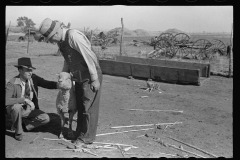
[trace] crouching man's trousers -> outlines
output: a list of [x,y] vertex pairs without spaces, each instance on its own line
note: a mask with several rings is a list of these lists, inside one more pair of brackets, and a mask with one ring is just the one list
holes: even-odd
[[9,106],[5,109],[7,109],[7,114],[11,115],[12,122],[13,124],[13,128],[14,128],[16,133],[18,134],[22,134],[23,133],[22,124],[23,122],[25,125],[27,130],[31,130],[39,126],[47,124],[50,120],[49,115],[44,112],[38,109],[33,109],[35,110],[31,111],[29,106],[25,109],[24,110],[21,104],[15,104],[10,106]]

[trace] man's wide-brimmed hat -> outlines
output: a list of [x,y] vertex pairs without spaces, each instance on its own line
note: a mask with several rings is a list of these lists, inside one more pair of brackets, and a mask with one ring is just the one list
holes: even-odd
[[46,20],[45,18],[41,24],[40,24],[39,28],[39,32],[45,37],[46,37],[45,41],[48,42],[49,38],[50,38],[57,32],[61,25],[62,24],[58,21],[54,21],[48,18],[46,18]]
[[27,57],[23,57],[18,59],[18,64],[13,66],[17,67],[21,67],[20,66],[30,69],[36,69],[36,68],[32,66],[31,59]]

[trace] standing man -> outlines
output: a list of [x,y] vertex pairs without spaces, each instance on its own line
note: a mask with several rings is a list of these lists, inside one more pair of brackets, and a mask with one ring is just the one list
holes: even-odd
[[22,126],[22,122],[24,123],[28,131],[39,126],[47,124],[50,120],[49,116],[45,113],[39,109],[38,100],[38,86],[49,89],[57,89],[57,82],[49,81],[45,80],[37,75],[32,73],[32,70],[35,69],[32,65],[30,58],[24,57],[18,59],[18,65],[14,66],[18,68],[19,74],[8,82],[6,86],[6,96],[5,94],[6,101],[6,105],[5,103],[7,114],[11,115],[13,125],[12,126],[15,131],[15,140],[22,141],[22,135],[23,131]]
[[59,50],[64,58],[64,63],[62,71],[69,72],[73,75],[73,79],[76,81],[75,86],[76,95],[78,112],[78,116],[76,134],[76,138],[74,141],[75,145],[79,147],[84,144],[91,144],[95,140],[97,129],[99,109],[100,97],[102,78],[102,74],[96,54],[91,50],[91,44],[85,35],[81,32],[77,30],[65,28],[59,21],[54,21],[48,18],[47,18],[39,25],[39,31],[42,35],[46,37],[46,42],[49,42],[53,44],[58,44]]

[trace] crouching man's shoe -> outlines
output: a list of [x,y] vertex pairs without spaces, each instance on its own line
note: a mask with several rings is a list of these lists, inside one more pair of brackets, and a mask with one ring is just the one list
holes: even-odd
[[19,134],[15,133],[15,139],[19,141],[22,141],[22,134]]

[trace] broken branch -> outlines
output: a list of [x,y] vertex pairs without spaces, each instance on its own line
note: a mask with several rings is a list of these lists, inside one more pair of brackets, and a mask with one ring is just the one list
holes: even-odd
[[70,150],[68,151],[73,150],[73,151],[77,149],[49,149],[52,150]]
[[127,109],[121,108],[121,110],[125,110],[136,111],[150,111],[163,112],[178,112],[183,113],[183,111],[171,110],[150,110],[136,109]]
[[86,149],[81,148],[83,149],[81,150],[85,153],[91,154],[98,157],[98,155]]
[[41,135],[38,136],[33,140],[29,143],[32,144],[34,144],[32,143]]
[[154,128],[147,128],[147,129],[133,130],[126,131],[118,132],[105,133],[101,134],[97,134],[96,136],[110,135],[113,134],[122,133],[133,132],[145,130],[156,129]]
[[164,123],[152,124],[138,125],[123,126],[120,126],[110,127],[114,129],[119,128],[123,128],[136,127],[148,126],[152,126],[155,125],[153,126],[164,125],[173,125],[183,123],[181,122],[176,122],[172,123]]
[[159,152],[159,154],[161,154],[169,156],[178,156],[176,155],[164,153]]
[[118,144],[117,146],[121,153],[124,158],[124,152],[120,146]]
[[187,143],[181,141],[172,137],[168,136],[167,137],[181,143],[186,145],[190,147],[198,150],[213,157],[217,158],[219,156],[217,156],[213,154],[203,150],[194,146]]
[[[95,156],[99,156],[98,155],[94,153],[87,149],[82,148],[80,147],[81,148],[71,149],[50,149],[53,150],[69,150],[70,151],[71,150],[75,152],[82,152],[90,154]],[[76,147],[78,147],[76,145],[68,141],[65,141],[72,144]]]
[[116,143],[112,143],[98,142],[94,142],[92,143],[101,144],[106,144],[111,145],[124,146],[129,146],[133,148],[138,148],[138,147],[131,145],[124,144]]
[[197,156],[203,158],[208,158],[203,156],[202,156],[192,152],[186,150],[182,148],[178,148],[177,146],[169,144],[166,145],[170,147],[171,147],[184,152]]

